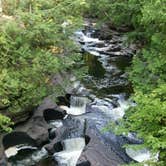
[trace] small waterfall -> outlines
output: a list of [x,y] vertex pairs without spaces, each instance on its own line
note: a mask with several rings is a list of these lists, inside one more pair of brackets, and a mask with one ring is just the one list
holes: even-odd
[[26,145],[18,145],[11,147],[5,150],[5,154],[7,158],[9,158],[13,156],[16,156],[20,150],[29,150],[27,149],[32,150],[37,150],[37,147],[30,146]]
[[83,42],[87,44],[87,45],[91,43],[94,43],[92,44],[97,43],[95,44],[100,43],[104,43],[104,41],[100,40],[97,38],[93,38],[89,37],[92,36],[90,34],[86,35],[81,31],[76,31],[78,32],[75,32],[76,39],[75,40],[79,42]]
[[48,122],[49,126],[55,128],[59,128],[63,126],[63,124],[62,120],[53,120]]
[[131,102],[126,100],[125,100],[123,95],[119,95],[118,104],[119,102],[119,107],[112,109],[111,114],[112,114],[114,118],[113,117],[114,120],[121,119],[124,115],[126,110],[131,106]]
[[14,166],[31,166],[36,165],[36,162],[37,164],[40,160],[48,157],[48,153],[45,148],[40,149],[42,150],[38,150],[34,151],[31,155],[28,155],[22,159],[19,159],[15,158],[17,159],[12,159],[10,162],[11,165]]
[[96,98],[94,104],[92,102],[92,107],[94,108],[98,108],[105,114],[110,117],[111,117],[111,119],[115,121],[122,118],[124,115],[126,110],[131,106],[132,106],[132,105],[131,101],[125,100],[124,96],[122,95],[111,95],[117,98],[118,99],[117,102],[118,106],[114,108],[113,107],[112,100],[108,98],[102,99],[100,99]]
[[87,102],[87,98],[83,97],[73,96],[72,95],[70,101],[71,107],[81,107],[85,106],[86,102]]
[[70,109],[69,113],[73,115],[80,115],[85,113],[86,111],[86,104],[88,103],[88,99],[85,97],[71,96],[70,103]]
[[66,110],[67,114],[76,115],[80,115],[86,113],[86,106],[89,101],[88,98],[84,97],[75,96],[71,96],[70,101],[70,107],[65,106],[61,106],[59,107],[65,110]]
[[63,144],[64,150],[60,152],[54,154],[54,157],[56,161],[57,161],[59,166],[76,166],[77,161],[79,158],[85,146],[85,139],[83,138],[71,138],[73,139],[68,139],[63,141]]
[[[126,148],[126,152],[128,156],[129,156],[134,160],[138,162],[144,162],[149,160],[153,160],[157,161],[159,156],[159,153],[155,154],[153,154],[146,148],[140,149]],[[137,146],[136,144],[135,147]]]
[[86,35],[87,37],[91,38],[91,32],[87,32]]

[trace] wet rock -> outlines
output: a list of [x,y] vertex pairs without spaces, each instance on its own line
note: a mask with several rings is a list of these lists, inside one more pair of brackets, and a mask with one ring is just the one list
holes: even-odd
[[14,132],[7,134],[4,136],[2,141],[4,149],[4,153],[5,155],[8,159],[12,157],[12,156],[16,156],[18,153],[18,152],[28,150],[28,149],[31,150],[36,150],[37,148],[37,144],[35,140],[26,133],[24,132]]
[[14,132],[10,133],[4,136],[2,141],[3,143],[4,149],[7,149],[14,146],[23,144],[27,145],[36,146],[36,143],[34,139],[30,137],[27,133],[21,132]]
[[63,126],[67,128],[67,132],[65,134],[65,139],[71,138],[84,137],[84,126],[85,128],[84,124],[85,125],[84,121],[80,121],[79,119],[72,118],[75,116],[69,116],[64,120],[63,124],[65,125]]
[[[31,137],[36,140],[38,146],[42,145],[47,142],[48,142],[49,138],[49,131],[48,133],[49,126],[46,120],[56,119],[58,118],[63,119],[63,118],[65,115],[65,111],[62,110],[57,107],[56,103],[54,103],[49,97],[44,100],[44,101],[38,108],[34,113],[34,114],[31,119],[30,119],[25,123],[20,126],[19,125],[16,129],[17,131],[21,131],[25,132]],[[50,114],[45,114],[50,110]],[[55,113],[52,113],[53,112]]]
[[56,128],[51,128],[48,130],[49,134],[49,139],[51,139],[51,140],[55,138],[56,137],[56,133],[54,132],[56,132]]
[[21,130],[26,131],[26,133],[30,136],[35,140],[36,140],[38,146],[39,146],[48,141],[48,125],[42,116],[34,116],[25,124],[26,125],[22,127]]
[[126,144],[127,144],[126,140],[124,140],[122,136],[116,136],[113,132],[109,131],[104,133],[103,134],[102,136],[107,145],[110,146],[113,151],[126,163],[131,163],[129,162],[133,161],[126,153],[125,149],[122,147]]
[[47,142],[49,138],[48,131],[49,127],[47,123],[44,119],[43,116],[34,115],[33,117],[26,122],[21,125],[16,127],[15,130],[15,131],[20,132],[24,132],[36,141],[37,145],[38,146],[42,145],[46,142]]
[[58,142],[54,144],[54,152],[58,152],[63,151],[63,146],[61,142]]
[[62,96],[58,96],[57,99],[58,100],[57,103],[59,105],[65,105],[69,107],[70,105],[70,96],[68,94],[67,97]]
[[87,163],[89,160],[88,165],[90,162],[91,166],[111,166],[109,165],[117,166],[124,163],[124,161],[107,145],[106,145],[102,139],[101,135],[95,126],[89,121],[87,121],[86,134],[87,135],[90,137],[90,141],[86,147],[84,149],[79,159],[78,164],[78,165],[82,163]]
[[57,107],[57,103],[56,105],[55,100],[54,102],[52,98],[51,97],[51,96],[48,97],[44,99],[44,100],[35,111],[34,114],[34,116],[39,116],[43,117],[43,112],[48,109],[55,109]]
[[45,147],[50,154],[52,154],[56,152],[57,151],[56,146],[57,144],[59,147],[59,143],[63,141],[64,140],[73,138],[84,137],[85,124],[84,120],[82,121],[78,119],[75,119],[74,116],[69,115],[65,120],[64,118],[63,125],[63,126],[57,129],[56,128],[55,134],[56,136],[49,144],[45,145]]
[[107,43],[94,43],[96,44],[92,44],[91,47],[101,48],[105,47],[105,44]]
[[64,127],[63,125],[63,127],[56,129],[55,133],[56,137],[52,140],[51,141],[49,144],[47,144],[44,146],[45,148],[48,152],[48,153],[52,155],[53,154],[56,152],[57,152],[57,147],[56,146],[57,144],[59,148],[61,146],[59,146],[62,140],[65,139],[65,133],[69,132],[67,131],[67,127]]
[[39,126],[34,126],[30,128],[29,128],[28,132],[31,137],[36,140],[38,146],[40,146],[49,141],[49,139],[48,130],[46,128]]
[[0,166],[8,166],[7,158],[6,158],[4,153],[0,155]]
[[99,33],[98,31],[98,38],[102,40],[110,40],[115,36],[120,36],[121,34],[121,32],[114,31],[116,30],[114,28],[110,28],[108,25],[104,24],[101,26]]
[[[45,117],[44,114],[50,110],[56,111],[56,109],[58,113],[56,115],[58,114],[58,117],[63,118],[64,116],[64,111],[59,109],[57,105],[50,96],[44,99],[44,100],[35,111],[31,119],[26,122],[26,123],[19,127],[15,129],[19,131],[24,131],[30,136],[34,139],[36,140],[38,146],[42,145],[47,142],[48,142],[49,138],[49,134],[48,132],[49,126],[47,122],[46,121],[50,116],[49,114],[48,117]],[[55,115],[50,114],[53,116]]]
[[76,165],[77,166],[91,166],[91,163],[89,161],[85,161],[83,162],[82,162]]
[[44,118],[47,122],[53,120],[59,120],[60,118],[60,120],[64,118],[66,115],[66,111],[64,111],[64,110],[59,108],[58,106],[57,108],[53,109],[48,109],[44,110],[44,114],[43,112]]

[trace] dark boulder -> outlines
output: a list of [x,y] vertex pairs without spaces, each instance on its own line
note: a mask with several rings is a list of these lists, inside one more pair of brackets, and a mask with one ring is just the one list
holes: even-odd
[[55,128],[51,128],[49,129],[48,130],[49,135],[49,139],[51,139],[51,140],[55,138],[56,136],[56,132],[55,134],[56,130]]
[[66,114],[66,111],[63,110],[57,107],[58,108],[52,109],[48,109],[44,110],[43,114],[44,118],[47,122],[53,120],[59,120],[60,118],[60,120],[64,118]]
[[61,142],[58,142],[54,144],[54,152],[58,152],[63,151],[63,146]]
[[34,146],[36,146],[36,141],[33,139],[27,134],[23,132],[13,132],[11,133],[10,133],[4,136],[2,141],[4,148],[5,149],[9,149],[7,148],[11,147],[18,145],[23,144]]

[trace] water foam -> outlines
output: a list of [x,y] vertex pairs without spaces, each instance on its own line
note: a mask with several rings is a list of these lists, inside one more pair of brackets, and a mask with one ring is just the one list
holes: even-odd
[[59,166],[76,166],[77,162],[77,161],[79,158],[85,146],[85,139],[83,138],[71,138],[73,139],[68,139],[63,141],[64,150],[60,152],[54,154],[54,157],[56,161],[57,161]]

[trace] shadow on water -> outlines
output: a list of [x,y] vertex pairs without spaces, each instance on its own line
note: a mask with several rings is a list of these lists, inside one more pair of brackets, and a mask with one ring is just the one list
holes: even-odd
[[131,57],[123,56],[120,56],[116,57],[111,57],[109,61],[110,65],[112,64],[113,65],[117,66],[118,68],[119,69],[124,72],[125,72],[126,68],[130,66],[131,64],[132,57],[131,59]]
[[34,166],[58,166],[57,163],[55,163],[51,157],[49,158],[47,158],[42,160],[38,163]]

